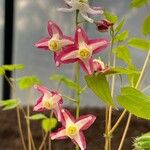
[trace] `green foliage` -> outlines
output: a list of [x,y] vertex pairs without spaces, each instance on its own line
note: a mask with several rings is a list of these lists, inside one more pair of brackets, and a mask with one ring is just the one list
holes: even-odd
[[125,20],[124,18],[123,18],[116,27],[115,30],[116,33],[120,32],[120,31],[122,28],[124,24]]
[[150,96],[146,95],[140,91],[132,87],[125,87],[121,89],[121,96],[120,94],[117,98],[117,100],[122,107],[138,117],[140,117],[146,119],[150,119]]
[[93,75],[89,75],[85,76],[85,79],[87,83],[87,85],[95,94],[97,96],[103,101],[109,105],[114,105],[113,102],[111,95],[111,94],[108,81],[107,82],[106,78],[104,74],[95,74]]
[[146,51],[144,50],[148,51],[150,48],[150,41],[144,39],[138,38],[132,38],[128,41],[128,45],[135,48],[142,50]]
[[131,65],[132,65],[131,55],[130,54],[129,50],[126,46],[122,45],[119,46],[113,49],[114,54],[115,53],[118,58],[122,60],[130,66]]
[[147,16],[144,21],[142,28],[142,31],[145,36],[150,35],[150,16]]
[[5,73],[5,69],[4,71],[3,67],[0,67],[0,76],[3,76]]
[[115,42],[121,42],[125,41],[128,37],[128,31],[126,30],[124,31],[119,34],[117,34],[117,36],[115,38]]
[[2,108],[2,110],[8,110],[16,108],[20,103],[20,101],[15,99],[10,99],[6,100],[0,100],[0,105]]
[[142,136],[135,138],[134,142],[133,146],[134,145],[135,150],[149,150],[150,148],[150,132],[147,133],[142,135]]
[[23,90],[28,89],[32,87],[36,84],[40,84],[41,82],[38,77],[34,76],[26,76],[22,77],[18,79],[17,80],[18,85],[21,90]]
[[139,8],[143,6],[147,3],[147,0],[131,0],[131,5],[130,3],[131,8]]
[[57,120],[55,118],[51,118],[49,119],[48,117],[47,119],[43,119],[42,122],[42,128],[43,128],[45,132],[47,132],[51,130],[57,126]]
[[65,84],[68,88],[78,91],[79,89],[80,93],[82,91],[82,87],[81,87],[76,83],[72,80],[71,80],[65,76],[64,75],[54,74],[50,77],[50,80],[53,80],[61,82]]
[[108,11],[104,11],[104,14],[107,20],[113,23],[116,23],[118,19],[119,18],[115,15]]
[[35,114],[29,117],[28,118],[28,119],[33,120],[39,120],[46,119],[48,117],[41,113],[37,113],[39,114]]
[[9,71],[22,70],[26,67],[22,64],[12,64],[10,65],[3,65],[1,66],[5,69],[3,70]]

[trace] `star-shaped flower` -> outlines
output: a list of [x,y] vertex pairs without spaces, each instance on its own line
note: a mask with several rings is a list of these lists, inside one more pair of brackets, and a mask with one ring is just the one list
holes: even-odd
[[36,104],[33,109],[35,111],[43,111],[45,109],[49,110],[53,110],[55,114],[58,119],[58,121],[62,121],[61,107],[63,102],[61,95],[55,91],[50,91],[46,88],[42,86],[38,85],[33,86],[40,92],[42,93],[42,96],[38,99]]
[[38,49],[39,48],[46,50],[49,50],[53,52],[54,52],[54,61],[57,54],[63,47],[74,44],[74,42],[72,38],[65,35],[63,35],[63,33],[59,27],[59,26],[54,23],[55,22],[49,21],[48,20],[47,30],[48,28],[49,37],[42,38],[42,39],[38,41],[35,45]]
[[81,150],[85,150],[86,148],[86,144],[85,137],[82,131],[88,129],[94,122],[96,118],[96,117],[92,115],[87,115],[79,117],[76,121],[74,118],[69,112],[69,111],[63,109],[62,112],[62,116],[63,114],[64,120],[63,127],[59,129],[58,130],[58,131],[54,133],[50,133],[52,134],[50,135],[52,140],[57,139],[65,139],[69,137],[73,142],[73,143],[78,144],[81,149]]
[[103,9],[102,11],[101,7],[91,7],[89,4],[88,0],[64,0],[65,2],[68,6],[68,8],[60,8],[57,10],[64,12],[71,12],[77,10],[79,10],[80,13],[84,19],[91,23],[95,22],[94,21],[94,20],[89,17],[88,18],[88,14],[94,14],[92,15],[101,14],[103,13]]
[[66,63],[72,63],[78,61],[81,66],[86,73],[88,74],[92,74],[94,70],[93,69],[93,64],[92,55],[101,51],[109,45],[109,41],[107,39],[101,38],[100,38],[89,40],[87,35],[85,31],[80,27],[77,27],[75,35],[75,44],[72,46],[64,48],[59,54],[57,58],[56,56],[56,60],[57,64]]

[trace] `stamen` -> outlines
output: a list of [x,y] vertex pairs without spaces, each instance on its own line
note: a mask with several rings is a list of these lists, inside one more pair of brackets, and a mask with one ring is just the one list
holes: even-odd
[[56,39],[52,39],[48,41],[48,48],[53,51],[55,52],[60,50],[61,46],[60,41]]
[[82,59],[86,59],[91,57],[90,49],[86,48],[81,48],[83,49],[79,49],[79,57]]
[[74,124],[69,125],[66,129],[66,132],[69,137],[75,136],[76,135],[78,131],[78,127]]

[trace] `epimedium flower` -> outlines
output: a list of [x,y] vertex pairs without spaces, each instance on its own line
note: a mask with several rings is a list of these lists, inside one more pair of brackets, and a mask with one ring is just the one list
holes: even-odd
[[63,102],[61,94],[60,94],[55,91],[49,91],[46,87],[39,85],[35,85],[34,88],[37,89],[41,94],[42,92],[42,96],[38,99],[36,104],[33,109],[35,111],[42,111],[46,109],[46,110],[50,110],[54,111],[55,116],[57,117],[58,121],[62,121],[62,117],[61,110],[62,104]]
[[59,53],[58,57],[56,57],[56,62],[58,61],[57,65],[58,64],[65,63],[72,63],[78,61],[81,66],[86,73],[88,74],[92,74],[93,72],[93,64],[92,55],[101,51],[109,45],[109,41],[107,39],[103,38],[92,39],[88,39],[88,37],[86,33],[81,27],[77,27],[75,34],[75,44],[73,46],[69,46],[65,48]]
[[57,54],[63,47],[74,44],[74,42],[72,38],[65,35],[63,33],[59,27],[58,25],[51,21],[48,21],[47,29],[49,34],[49,37],[42,38],[42,39],[38,41],[35,45],[37,48],[42,48],[40,49],[48,50],[54,52],[54,61]]
[[95,23],[97,27],[98,31],[103,32],[107,32],[109,28],[113,26],[113,23],[105,19],[106,20],[102,20],[95,22]]
[[58,129],[58,131],[53,133],[51,133],[51,136],[50,134],[52,140],[57,139],[65,139],[69,137],[73,142],[73,143],[78,144],[81,149],[81,150],[85,150],[86,148],[86,142],[85,137],[83,133],[83,130],[85,130],[89,128],[94,122],[96,118],[94,115],[86,115],[82,116],[75,120],[73,116],[70,113],[70,112],[64,109],[62,109],[62,114],[64,118],[63,127]]
[[60,8],[57,10],[64,12],[71,12],[77,10],[79,10],[79,12],[84,19],[91,23],[95,22],[94,21],[93,19],[88,16],[88,14],[92,14],[94,15],[99,14],[103,14],[103,9],[102,11],[101,7],[91,7],[89,4],[88,0],[64,0],[68,7],[66,8]]

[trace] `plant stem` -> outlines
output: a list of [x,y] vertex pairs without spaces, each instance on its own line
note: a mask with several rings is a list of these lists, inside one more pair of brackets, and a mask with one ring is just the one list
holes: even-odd
[[[150,50],[149,48],[146,59],[145,60],[144,64],[142,68],[142,70],[139,77],[135,87],[137,89],[139,86],[142,80],[142,78],[144,74],[145,70],[149,60],[150,54]],[[122,147],[124,142],[127,131],[128,130],[132,115],[130,112],[129,114],[126,126],[124,131],[123,134],[121,141],[119,145],[119,146],[118,150],[121,150]]]
[[76,103],[78,101],[68,96],[64,95],[62,95],[63,97],[71,101]]
[[44,137],[42,142],[39,148],[39,150],[43,150],[42,149],[44,145],[49,132],[47,132]]
[[[47,138],[49,139],[49,150],[51,150],[51,144],[52,146],[51,138]],[[53,111],[51,111],[50,116],[50,120],[53,116]],[[51,134],[51,130],[50,128],[49,134]]]

